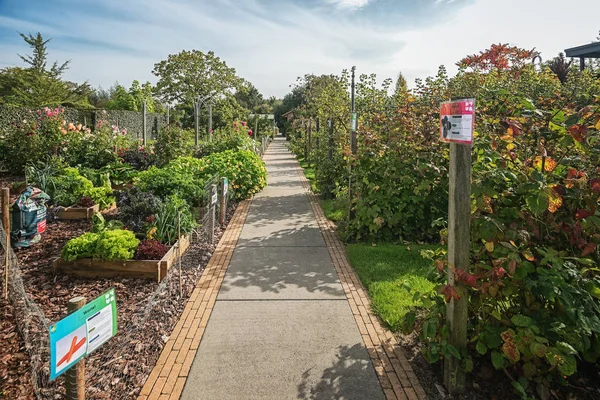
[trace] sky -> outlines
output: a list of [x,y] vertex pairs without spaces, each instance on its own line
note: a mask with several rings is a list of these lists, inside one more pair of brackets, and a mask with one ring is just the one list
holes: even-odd
[[87,81],[94,87],[108,88],[116,82],[128,87],[133,80],[157,82],[152,72],[154,64],[179,51],[195,49],[205,52],[212,50],[241,76],[251,82],[266,96],[284,97],[298,76],[309,74],[336,74],[355,65],[358,73],[376,73],[379,80],[395,78],[400,71],[412,87],[415,79],[435,75],[439,65],[446,65],[450,73],[456,72],[455,63],[467,55],[476,53],[495,43],[507,43],[528,49],[536,47],[546,61],[567,48],[586,44],[596,39],[600,27],[600,0],[420,0],[0,0],[0,68],[23,64],[16,54],[29,54],[29,49],[18,33],[41,32],[45,38],[53,38],[48,47],[49,61],[71,60],[70,68],[65,74],[66,79],[79,82]]

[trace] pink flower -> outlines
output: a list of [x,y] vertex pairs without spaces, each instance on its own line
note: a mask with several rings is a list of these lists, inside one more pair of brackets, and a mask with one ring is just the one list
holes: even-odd
[[253,131],[251,130],[252,129],[248,130],[248,135],[251,136],[253,135]]
[[237,127],[238,125],[237,121],[236,120],[233,124],[234,127]]
[[242,126],[246,126],[248,124],[244,121],[241,122]]

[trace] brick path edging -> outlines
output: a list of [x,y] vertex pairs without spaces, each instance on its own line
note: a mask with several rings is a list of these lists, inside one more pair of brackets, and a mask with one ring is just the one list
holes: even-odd
[[313,212],[324,237],[326,244],[355,319],[387,400],[400,400],[411,399],[426,400],[427,396],[407,359],[393,334],[381,324],[378,318],[372,311],[370,299],[367,292],[348,260],[344,246],[336,232],[335,225],[325,217],[316,195],[312,192],[310,184],[298,162],[298,172],[303,185],[309,198]]
[[179,399],[183,390],[190,369],[209,319],[219,291],[245,221],[247,216],[251,200],[244,200],[238,206],[234,215],[188,300],[183,312],[170,337],[163,349],[155,366],[148,377],[139,395],[138,400],[168,399],[173,400]]

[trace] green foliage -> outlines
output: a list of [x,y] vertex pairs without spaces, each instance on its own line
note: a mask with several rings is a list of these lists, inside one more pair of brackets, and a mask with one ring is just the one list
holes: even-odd
[[89,107],[87,97],[91,90],[87,82],[80,85],[61,80],[61,76],[68,67],[69,61],[62,64],[55,62],[47,69],[47,45],[50,39],[44,40],[39,31],[36,35],[28,34],[29,35],[19,34],[32,50],[32,55],[19,56],[28,67],[9,67],[0,71],[0,103],[15,105],[33,108],[47,106],[74,105],[81,107]]
[[222,152],[228,150],[232,150],[236,151],[241,150],[253,150],[255,145],[255,141],[247,135],[246,131],[241,124],[241,122],[236,122],[227,127],[217,129],[213,134],[213,141],[201,141],[195,151],[195,157],[201,158],[214,153]]
[[177,102],[190,105],[197,96],[204,97],[208,96],[217,97],[224,94],[241,83],[241,79],[236,76],[235,69],[231,68],[211,51],[206,53],[197,50],[185,51],[175,54],[169,55],[167,59],[155,64],[153,72],[158,78],[156,90],[160,97],[171,103]]
[[110,261],[127,260],[132,259],[137,248],[140,242],[131,231],[116,229],[118,230],[106,230],[99,234],[92,257],[98,259]]
[[266,169],[264,164],[260,157],[253,152],[248,150],[235,151],[231,150],[212,154],[202,159],[205,163],[206,167],[204,171],[208,176],[217,175],[228,179],[236,199],[244,199],[249,197],[263,189],[266,185]]
[[176,158],[181,157],[191,156],[192,154],[194,144],[193,139],[194,132],[190,130],[185,130],[175,125],[171,124],[171,125],[164,127],[160,132],[154,146],[154,151],[158,159],[160,165],[165,165]]
[[174,160],[163,168],[152,167],[146,171],[141,172],[138,176],[136,181],[136,185],[141,191],[150,192],[163,199],[176,195],[186,201],[193,206],[199,206],[204,198],[204,181],[207,174],[205,173],[206,163],[204,159],[197,159],[190,157],[183,157]]
[[155,220],[151,228],[152,237],[165,244],[173,244],[177,241],[179,232],[178,227],[180,225],[180,231],[182,235],[191,233],[196,225],[195,221],[189,206],[186,201],[176,196],[171,196],[159,206],[154,218]]
[[119,213],[118,216],[119,220],[122,221],[127,228],[139,234],[146,232],[149,225],[153,224],[154,216],[162,205],[162,200],[151,193],[139,191],[136,187],[130,190],[121,192],[118,202]]

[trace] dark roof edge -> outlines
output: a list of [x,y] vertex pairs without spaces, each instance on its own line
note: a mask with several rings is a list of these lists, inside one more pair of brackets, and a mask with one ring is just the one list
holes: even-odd
[[567,49],[565,49],[565,55],[568,57],[586,57],[595,58],[600,57],[600,42],[596,42],[588,44]]

